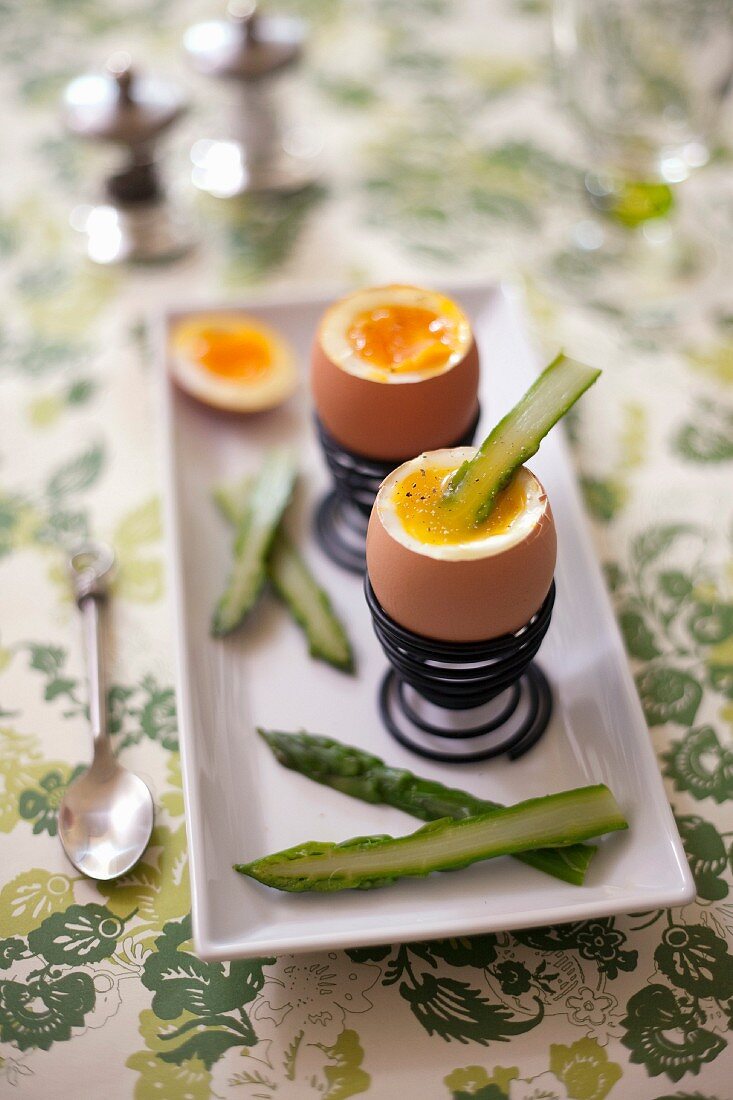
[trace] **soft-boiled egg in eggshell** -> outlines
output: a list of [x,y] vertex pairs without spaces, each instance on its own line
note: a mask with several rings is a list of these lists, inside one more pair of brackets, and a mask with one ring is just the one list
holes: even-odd
[[556,532],[550,504],[539,480],[525,467],[521,467],[499,496],[489,517],[477,527],[458,529],[451,521],[450,506],[442,498],[443,488],[455,469],[476,453],[474,448],[461,447],[432,451],[402,464],[384,480],[372,509],[366,543],[367,570],[374,592],[385,612],[400,625],[421,636],[448,642],[470,642],[488,640],[520,629],[540,609],[550,589],[556,561]]
[[377,460],[400,460],[424,450],[453,445],[464,436],[477,414],[479,358],[469,321],[459,305],[441,293],[406,285],[392,285],[361,290],[335,303],[324,314],[316,336],[312,357],[311,383],[316,410],[323,426],[337,443],[356,454]]
[[285,340],[270,327],[251,317],[233,312],[225,313],[198,314],[176,322],[170,333],[169,352],[170,370],[178,385],[193,397],[216,408],[244,413],[255,412],[275,407],[287,399],[297,387],[298,377],[294,354]]

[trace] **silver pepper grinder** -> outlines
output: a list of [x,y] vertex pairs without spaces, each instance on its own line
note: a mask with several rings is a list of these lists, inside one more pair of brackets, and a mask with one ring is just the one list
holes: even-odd
[[190,27],[184,37],[184,48],[194,68],[200,73],[227,82],[231,101],[227,133],[197,141],[191,151],[193,183],[200,189],[222,199],[253,193],[284,193],[297,191],[314,181],[313,158],[318,151],[316,135],[306,130],[283,130],[275,101],[276,77],[301,60],[305,35],[302,21],[288,17],[259,13],[253,0],[230,0],[226,20],[199,23]]
[[95,262],[106,264],[126,262],[158,262],[175,259],[189,248],[192,242],[190,229],[166,196],[161,180],[157,149],[159,138],[174,125],[186,110],[186,102],[176,86],[158,78],[139,74],[133,69],[129,54],[120,51],[109,59],[105,73],[81,75],[67,86],[63,100],[64,120],[68,131],[82,139],[119,146],[126,152],[124,162],[105,179],[103,202],[94,206],[79,206],[71,215],[72,226],[86,234],[88,256]]

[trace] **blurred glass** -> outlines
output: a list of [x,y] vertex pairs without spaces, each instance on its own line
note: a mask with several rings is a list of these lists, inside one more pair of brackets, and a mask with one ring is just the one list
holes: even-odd
[[554,0],[553,36],[558,78],[563,99],[585,136],[590,154],[586,185],[592,204],[620,224],[631,228],[669,213],[674,203],[672,189],[709,160],[722,104],[733,82],[733,0]]

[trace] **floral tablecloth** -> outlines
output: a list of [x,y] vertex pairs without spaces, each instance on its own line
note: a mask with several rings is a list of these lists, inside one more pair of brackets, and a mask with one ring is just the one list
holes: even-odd
[[[726,1100],[733,1087],[728,1035],[733,1007],[731,868],[733,679],[733,325],[726,258],[733,241],[733,193],[724,134],[712,163],[685,187],[682,201],[694,226],[719,242],[718,268],[681,328],[664,332],[635,325],[635,302],[605,292],[622,260],[581,261],[566,242],[580,210],[584,150],[557,108],[551,85],[547,7],[536,0],[452,4],[444,0],[328,0],[288,5],[311,21],[311,47],[306,68],[291,77],[290,108],[324,135],[323,181],[294,198],[230,205],[194,199],[185,187],[185,152],[217,117],[220,90],[188,74],[180,54],[182,29],[218,7],[202,1],[5,0],[0,6],[0,73],[4,168],[0,175],[0,602],[0,1093],[18,1097],[319,1098],[572,1100]],[[571,433],[588,508],[661,768],[697,885],[697,901],[685,908],[472,939],[225,964],[200,962],[191,951],[186,843],[173,690],[149,348],[144,325],[152,307],[186,298],[246,297],[277,287],[399,279],[488,279],[503,275],[524,289],[544,349],[563,346],[605,368],[605,384],[587,397]],[[57,99],[66,80],[120,48],[189,84],[197,107],[172,139],[170,170],[205,228],[199,249],[176,266],[138,271],[94,268],[83,257],[67,221],[70,208],[91,195],[105,155],[83,149],[60,130]],[[81,639],[63,573],[64,550],[88,532],[113,541],[121,562],[114,607],[111,712],[119,756],[151,783],[159,810],[153,844],[132,875],[99,889],[72,871],[56,838],[58,800],[89,752]]]

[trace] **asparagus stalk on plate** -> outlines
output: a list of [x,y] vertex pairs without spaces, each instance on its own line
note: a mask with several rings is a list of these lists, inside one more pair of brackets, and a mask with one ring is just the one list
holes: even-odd
[[444,496],[445,504],[472,525],[480,523],[490,514],[498,494],[508,484],[516,470],[537,452],[543,438],[597,379],[601,372],[559,353],[515,406],[494,428],[484,441],[474,457],[462,464],[451,479]]
[[545,847],[564,846],[628,826],[610,790],[604,785],[595,785],[536,798],[484,814],[459,820],[444,818],[431,822],[410,835],[396,838],[384,835],[357,837],[341,843],[307,842],[249,863],[234,865],[237,871],[266,885],[288,892],[318,891],[331,892],[347,889],[371,889],[389,885],[404,877],[424,877],[433,872],[461,869],[479,861]]
[[[311,656],[320,659],[345,672],[352,672],[354,668],[353,652],[343,625],[337,616],[325,591],[318,583],[280,524],[277,528],[265,561],[267,575],[273,587],[305,634]],[[218,487],[213,494],[214,500],[221,513],[233,526],[238,527],[246,513],[253,490],[253,478],[247,477],[233,484]]]
[[238,525],[232,570],[225,591],[216,605],[212,623],[212,633],[216,636],[223,636],[234,630],[242,621],[257,599],[264,585],[266,577],[265,561],[283,513],[292,493],[297,472],[292,457],[285,450],[273,450],[267,457],[253,483],[250,498]]
[[[260,734],[273,752],[279,763],[311,779],[369,803],[388,805],[426,821],[447,817],[457,820],[503,808],[499,804],[418,776],[407,770],[391,767],[378,757],[330,738],[302,732],[295,734],[259,729]],[[561,848],[545,848],[516,854],[515,859],[573,885],[582,885],[589,865],[597,849],[591,845],[577,843]]]

